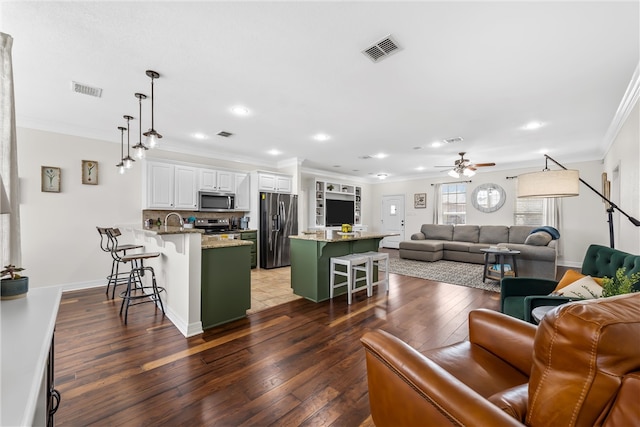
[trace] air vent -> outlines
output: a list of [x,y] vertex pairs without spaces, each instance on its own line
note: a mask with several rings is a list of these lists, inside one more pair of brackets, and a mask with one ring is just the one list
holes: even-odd
[[453,143],[458,143],[463,141],[463,138],[461,137],[454,137],[452,138],[444,139],[443,141],[448,144]]
[[397,43],[392,37],[393,36],[389,35],[388,36],[362,51],[362,53],[368,57],[374,62],[378,62],[387,57],[403,49]]
[[217,136],[225,137],[225,138],[229,137],[233,135],[234,134],[226,131],[221,131],[217,133]]
[[78,93],[86,95],[100,98],[102,93],[102,89],[100,88],[93,87],[73,81],[72,82],[72,91]]
[[360,156],[357,158],[362,159],[371,159],[372,157],[368,155],[363,155],[365,156]]

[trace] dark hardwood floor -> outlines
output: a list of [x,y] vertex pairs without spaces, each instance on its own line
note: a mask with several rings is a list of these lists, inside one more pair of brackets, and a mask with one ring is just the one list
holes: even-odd
[[372,299],[360,292],[351,306],[347,305],[345,295],[318,304],[301,299],[251,314],[247,318],[207,331],[202,335],[187,339],[150,304],[132,307],[126,327],[119,316],[119,301],[107,299],[102,288],[64,293],[59,311],[56,330],[56,387],[63,396],[56,418],[58,426],[112,425],[265,426],[354,426],[371,425],[364,355],[359,339],[366,331],[381,328],[394,334],[420,350],[449,344],[467,338],[467,312],[479,307],[499,309],[499,295],[491,292],[391,274],[390,295],[380,295],[377,288]]

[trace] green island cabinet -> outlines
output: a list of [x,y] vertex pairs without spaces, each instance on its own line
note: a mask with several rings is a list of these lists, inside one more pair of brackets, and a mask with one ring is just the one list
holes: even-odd
[[251,268],[253,269],[257,267],[257,231],[247,231],[239,233],[242,240],[252,241],[254,243],[251,247]]
[[207,249],[202,249],[201,278],[201,317],[203,330],[247,316],[246,312],[251,306],[251,277],[250,266],[251,258],[250,253],[252,245],[241,245]]
[[[343,240],[325,241],[291,238],[291,284],[294,294],[301,296],[315,302],[319,302],[329,299],[330,258],[350,254],[371,251],[377,251],[381,237],[362,240]],[[346,287],[336,289],[335,295],[339,295],[346,292]],[[373,280],[377,280],[377,267],[373,273]]]

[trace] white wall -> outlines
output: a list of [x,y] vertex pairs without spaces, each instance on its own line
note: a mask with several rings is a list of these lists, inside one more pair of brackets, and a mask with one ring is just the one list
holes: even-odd
[[[605,158],[604,169],[611,183],[611,200],[630,216],[640,220],[640,115],[640,106],[638,101],[616,137]],[[615,235],[615,245],[618,249],[635,254],[640,254],[640,228],[633,225],[627,218],[616,211],[614,215]]]
[[[124,223],[137,223],[141,221],[141,168],[138,164],[124,175],[118,175],[115,165],[118,161],[120,148],[118,144],[29,129],[17,128],[18,163],[20,182],[20,204],[23,266],[33,288],[55,285],[84,283],[97,281],[109,274],[111,256],[99,250],[99,237],[95,226],[106,227]],[[61,193],[41,192],[40,177],[41,166],[61,167]],[[98,162],[99,185],[82,185],[81,180],[81,160],[93,160]]]
[[[588,244],[595,243],[608,245],[608,230],[604,206],[596,195],[582,185],[579,197],[561,199],[563,216],[560,230],[563,244],[563,252],[558,261],[563,265],[580,266]],[[374,230],[380,230],[380,208],[381,198],[386,195],[404,194],[406,202],[405,238],[409,239],[412,234],[419,231],[422,224],[433,223],[434,188],[431,184],[439,182],[452,182],[451,179],[437,178],[426,178],[401,182],[385,182],[374,186],[372,199],[377,200],[377,206],[372,210]],[[480,170],[471,180],[467,188],[467,199],[469,200],[473,191],[479,184],[494,183],[504,187],[506,194],[506,202],[501,209],[493,213],[484,213],[477,210],[469,203],[467,209],[467,224],[488,225],[512,225],[516,187],[515,180],[506,178],[542,169],[544,165],[544,157],[540,155],[540,169],[526,169],[499,171],[492,171],[488,168]],[[556,159],[567,167],[579,170],[582,178],[594,186],[599,185],[602,169],[602,162],[563,163],[563,159]],[[413,205],[414,193],[427,193],[427,209],[415,209]]]

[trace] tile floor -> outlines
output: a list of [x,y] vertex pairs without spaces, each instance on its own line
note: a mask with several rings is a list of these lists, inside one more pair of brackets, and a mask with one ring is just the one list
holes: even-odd
[[[251,309],[247,310],[247,314],[255,313],[264,309],[301,298],[292,292],[290,280],[290,267],[282,267],[273,269],[261,269],[257,268],[251,270]],[[381,248],[380,251],[388,252],[391,257],[398,257],[398,250],[392,249]]]
[[297,299],[302,298],[292,293],[290,278],[290,267],[282,267],[273,269],[255,269],[251,270],[251,309],[247,311],[248,314],[257,312],[261,310]]

